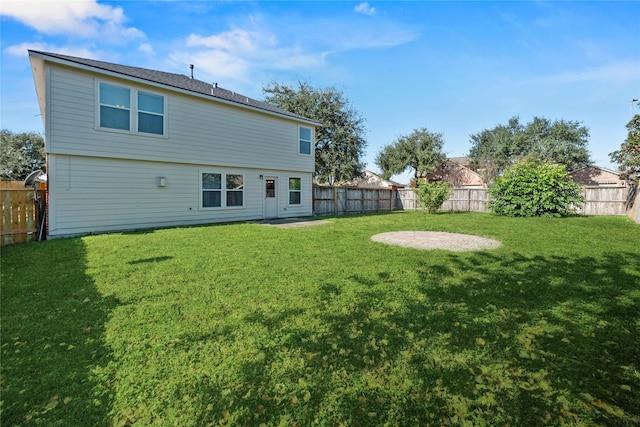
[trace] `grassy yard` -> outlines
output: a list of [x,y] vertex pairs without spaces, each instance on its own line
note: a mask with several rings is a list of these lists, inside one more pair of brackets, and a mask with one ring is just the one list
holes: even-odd
[[[331,223],[307,228],[283,229],[248,223],[94,236],[4,247],[1,254],[2,425],[195,425],[266,426],[583,425],[640,425],[640,227],[621,217],[597,217],[513,219],[483,214],[440,214],[408,213],[332,218]],[[422,251],[372,242],[371,234],[397,230],[430,230],[475,234],[500,240],[504,245],[497,250],[473,252]]]

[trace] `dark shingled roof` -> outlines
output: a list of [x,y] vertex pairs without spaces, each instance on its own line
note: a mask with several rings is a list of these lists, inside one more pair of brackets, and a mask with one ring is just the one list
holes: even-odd
[[154,83],[172,87],[238,104],[297,119],[319,124],[315,121],[277,107],[271,104],[253,99],[206,82],[191,78],[185,75],[170,73],[131,66],[121,65],[107,62],[33,50],[28,51],[32,53],[82,65],[148,81]]

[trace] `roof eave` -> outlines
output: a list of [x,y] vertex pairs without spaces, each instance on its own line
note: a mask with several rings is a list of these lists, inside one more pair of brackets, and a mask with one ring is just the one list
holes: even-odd
[[36,57],[30,57],[30,60],[36,93],[37,98],[44,129],[46,127],[46,109],[45,76],[45,72],[44,59]]

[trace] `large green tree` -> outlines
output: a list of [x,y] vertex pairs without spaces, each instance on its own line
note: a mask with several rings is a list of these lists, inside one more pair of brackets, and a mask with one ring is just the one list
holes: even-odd
[[430,132],[425,128],[419,129],[414,129],[412,133],[408,135],[399,137],[395,142],[384,147],[378,154],[375,160],[376,165],[381,169],[383,179],[389,179],[392,175],[401,174],[410,167],[413,171],[416,182],[420,176],[433,172],[444,164],[446,156],[443,150],[444,141],[442,134]]
[[349,101],[342,92],[333,87],[321,88],[315,88],[306,83],[300,81],[296,87],[273,82],[270,86],[263,88],[266,101],[281,108],[319,122],[323,125],[316,129],[315,140],[315,173],[317,181],[333,185],[336,182],[348,180],[360,175],[364,169],[364,163],[362,159],[366,145],[364,119],[358,111],[350,105]]
[[35,132],[14,133],[6,129],[0,130],[0,175],[2,179],[19,180],[24,180],[28,175],[32,171],[45,168],[46,160],[45,162],[44,138],[39,134]]
[[545,118],[535,117],[530,123],[522,124],[518,117],[512,117],[505,126],[500,124],[491,129],[486,129],[476,134],[470,136],[471,147],[469,155],[472,159],[473,166],[487,179],[491,179],[522,158],[536,159],[545,162],[551,162],[565,165],[571,171],[590,164],[589,152],[587,148],[589,135],[588,128],[576,121],[556,120],[552,121]]
[[622,172],[623,177],[638,180],[640,179],[640,115],[636,114],[629,122],[626,126],[628,133],[627,139],[621,145],[620,149],[609,154],[611,160],[619,164],[619,168]]

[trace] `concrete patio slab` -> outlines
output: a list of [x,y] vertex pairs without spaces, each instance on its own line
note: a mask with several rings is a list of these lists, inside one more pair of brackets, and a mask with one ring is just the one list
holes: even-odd
[[432,250],[437,249],[453,251],[466,251],[495,249],[501,246],[501,242],[491,239],[478,236],[456,233],[421,231],[401,231],[397,232],[390,232],[373,235],[371,239],[378,242],[412,248],[426,250]]

